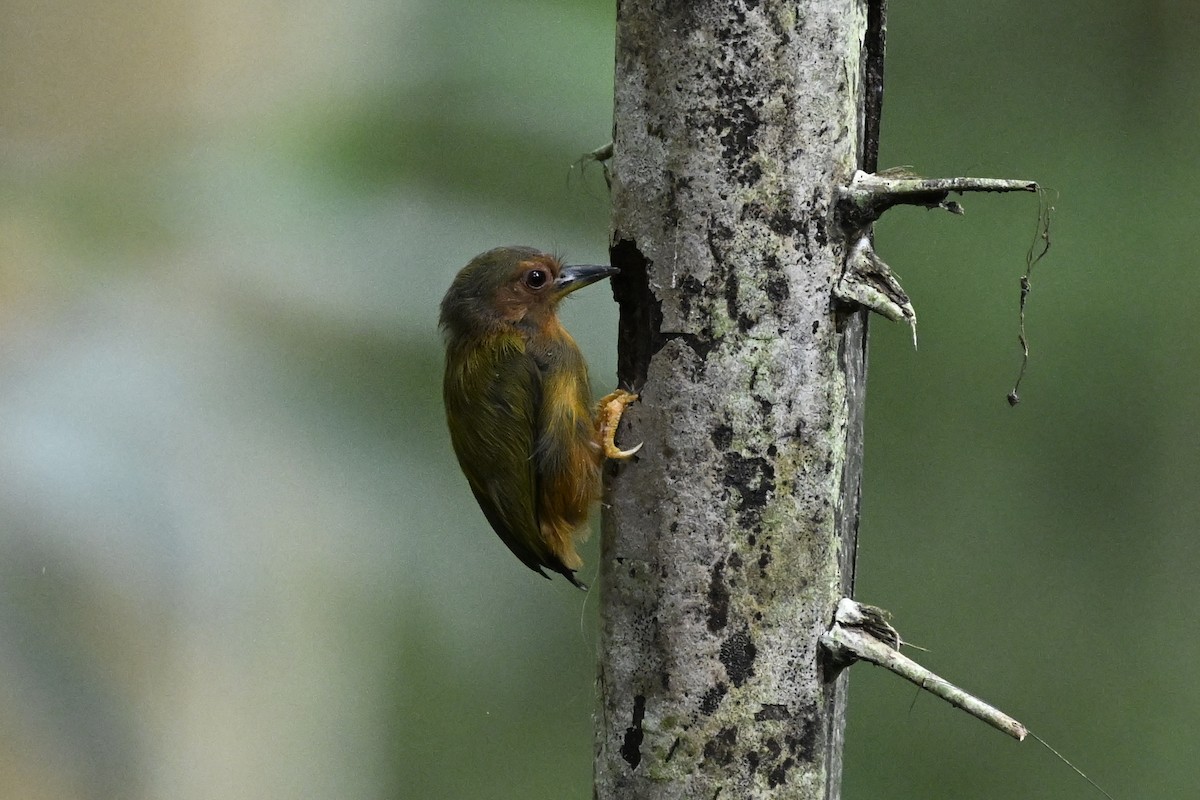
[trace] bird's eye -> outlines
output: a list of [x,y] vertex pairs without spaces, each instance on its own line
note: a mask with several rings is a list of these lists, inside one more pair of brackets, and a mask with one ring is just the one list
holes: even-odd
[[524,282],[527,287],[533,290],[538,290],[545,286],[549,279],[549,275],[545,270],[539,269],[531,269],[524,275]]

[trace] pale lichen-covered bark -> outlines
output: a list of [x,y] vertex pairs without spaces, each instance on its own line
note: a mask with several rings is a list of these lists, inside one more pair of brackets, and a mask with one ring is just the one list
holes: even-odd
[[833,301],[831,293],[845,262],[848,243],[833,213],[837,190],[859,167],[867,2],[858,0],[621,0],[618,11],[612,260],[623,271],[612,283],[621,308],[619,379],[642,397],[629,410],[621,441],[646,443],[636,461],[611,467],[601,563],[601,648],[598,681],[596,796],[602,800],[654,798],[837,798],[846,681],[824,663],[817,640],[830,627],[838,599],[851,593],[861,454],[861,414],[865,352],[862,315]]

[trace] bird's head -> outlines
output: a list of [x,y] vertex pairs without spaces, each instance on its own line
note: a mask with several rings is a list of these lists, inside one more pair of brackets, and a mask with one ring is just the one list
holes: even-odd
[[441,304],[440,324],[451,336],[485,332],[514,327],[526,327],[534,329],[553,321],[558,303],[571,292],[617,273],[615,267],[590,265],[565,265],[555,256],[527,247],[511,246],[492,249],[475,257],[458,273]]

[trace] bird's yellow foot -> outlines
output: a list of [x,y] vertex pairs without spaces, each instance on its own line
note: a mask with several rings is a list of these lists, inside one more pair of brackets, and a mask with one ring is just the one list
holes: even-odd
[[619,449],[615,443],[616,432],[625,407],[638,399],[638,395],[627,391],[619,389],[603,397],[599,403],[597,417],[597,436],[605,458],[627,460],[637,453],[643,447],[641,443],[627,450]]

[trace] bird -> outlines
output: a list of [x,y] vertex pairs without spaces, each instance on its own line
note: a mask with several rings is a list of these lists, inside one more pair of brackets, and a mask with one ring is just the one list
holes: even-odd
[[606,395],[593,410],[587,365],[574,339],[561,324],[556,310],[569,293],[620,272],[610,265],[565,265],[561,259],[531,247],[506,246],[480,253],[458,272],[441,303],[439,320],[446,346],[443,398],[452,447],[475,499],[496,534],[522,563],[548,579],[545,569],[561,575],[578,588],[588,588],[575,575],[582,565],[574,541],[582,536],[592,502],[599,498],[601,466],[606,458],[628,460],[642,445],[622,451],[613,441],[622,413],[639,396],[622,388]]

